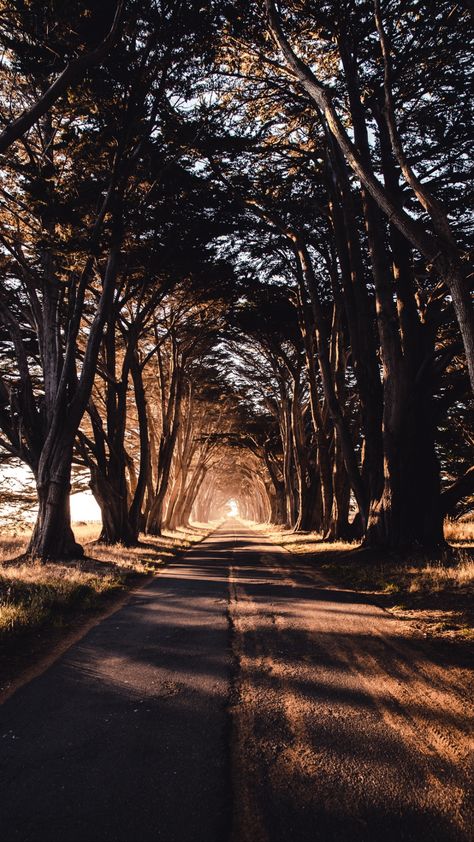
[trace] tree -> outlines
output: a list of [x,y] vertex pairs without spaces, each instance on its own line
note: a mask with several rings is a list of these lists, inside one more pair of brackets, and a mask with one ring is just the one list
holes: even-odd
[[416,176],[405,155],[396,123],[391,82],[391,57],[383,26],[379,2],[375,2],[375,17],[384,63],[384,82],[385,102],[384,109],[392,150],[399,164],[407,185],[411,188],[420,205],[429,215],[433,230],[425,227],[409,215],[374,174],[374,169],[364,150],[352,142],[339,117],[327,88],[295,53],[284,34],[273,0],[266,0],[269,29],[277,45],[283,54],[291,72],[314,102],[345,157],[364,187],[389,220],[412,246],[419,251],[444,281],[451,294],[463,341],[472,386],[474,390],[474,312],[467,282],[468,276],[465,267],[467,256],[457,244],[449,223],[447,214]]
[[[345,386],[355,372],[364,439],[359,458],[353,458],[352,485],[358,492],[360,515],[368,522],[367,543],[405,547],[414,542],[429,544],[442,542],[442,513],[440,507],[434,402],[443,372],[457,350],[457,340],[446,346],[437,339],[441,319],[450,318],[446,289],[424,270],[415,250],[395,225],[395,215],[388,226],[364,180],[359,195],[341,153],[340,138],[321,106],[313,110],[300,93],[301,79],[291,64],[282,65],[262,31],[257,10],[252,6],[244,20],[236,20],[221,60],[223,97],[240,109],[248,141],[246,149],[225,150],[225,168],[232,167],[231,185],[279,226],[303,242],[311,260],[303,261],[307,274],[316,256],[319,286],[322,270],[328,273],[328,289],[338,313],[342,345],[350,354]],[[348,4],[345,16],[335,4],[326,4],[322,12],[308,3],[287,4],[293,26],[300,36],[305,68],[310,64],[335,83],[334,94],[345,125],[353,126],[355,151],[369,172],[382,171],[384,189],[405,215],[404,203],[414,202],[402,187],[397,161],[383,113],[384,89],[376,61],[380,54],[372,36],[377,33],[372,6],[365,3]],[[433,154],[420,131],[408,135],[424,157]],[[270,8],[272,34],[283,51],[279,20]],[[463,49],[458,32],[449,47],[455,46],[455,58],[445,55],[452,67]],[[445,174],[447,149],[437,150],[436,168]],[[301,201],[302,184],[313,198],[312,210]],[[383,366],[383,418],[378,352]],[[350,457],[352,433],[341,436]],[[327,341],[322,341],[320,365],[327,359]],[[372,338],[375,313],[380,350]],[[462,127],[459,147],[466,149],[467,135]],[[252,132],[249,126],[260,127],[252,152]],[[421,218],[414,224],[417,231],[431,222]],[[401,96],[412,96],[406,89],[414,84],[411,76]],[[456,209],[444,187],[448,209]],[[319,287],[313,283],[307,285],[308,293]],[[467,241],[458,224],[460,242]],[[331,397],[334,419],[338,407]],[[418,109],[410,102],[410,115]],[[325,321],[315,317],[315,327]],[[306,275],[300,262],[300,277]]]
[[[3,122],[7,122],[7,126],[0,134],[0,154],[4,154],[8,147],[27,133],[32,126],[40,121],[63,94],[70,88],[81,81],[89,69],[101,63],[107,56],[116,41],[123,12],[123,0],[118,1],[110,29],[106,36],[98,45],[91,49],[87,47],[85,51],[77,57],[68,61],[65,67],[48,87],[41,94],[37,100],[25,108],[19,116],[9,119],[4,117]],[[9,20],[6,28],[5,16],[2,20],[3,28],[3,40],[8,48],[17,38],[26,35],[22,23],[18,18],[12,5],[9,10]],[[11,112],[11,104],[16,95],[17,79],[13,76],[11,82],[9,102]],[[97,13],[90,24],[89,30],[94,38],[96,34]]]
[[[155,4],[129,7],[123,38],[105,70],[92,67],[79,95],[59,104],[47,113],[8,163],[10,186],[2,234],[5,270],[0,310],[3,330],[8,334],[17,372],[3,384],[4,406],[3,419],[4,447],[31,466],[36,477],[40,511],[28,552],[41,557],[63,557],[81,553],[71,531],[68,504],[72,452],[77,430],[90,397],[103,331],[125,257],[123,248],[127,227],[128,201],[141,184],[137,168],[152,133],[156,133],[159,108],[167,91],[185,88],[191,83],[192,69],[182,76],[183,63],[189,69],[189,40],[183,36],[178,2],[167,8]],[[46,33],[59,31],[64,38],[64,28],[48,26],[47,16],[40,19],[36,6],[32,17],[25,11],[24,25],[37,49],[33,67],[27,66],[26,43],[16,42],[18,71],[25,79],[34,71],[37,85],[49,88],[52,72]],[[77,358],[78,339],[84,329],[88,334],[81,360]],[[90,176],[85,184],[80,176],[85,170]],[[197,31],[206,31],[196,16]],[[18,214],[28,206],[28,217]],[[199,49],[194,39],[192,55]]]

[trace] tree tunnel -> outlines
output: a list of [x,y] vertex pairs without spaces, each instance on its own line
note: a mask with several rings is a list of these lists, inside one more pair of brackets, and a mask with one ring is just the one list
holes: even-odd
[[[37,513],[28,556],[61,559],[82,554],[71,528],[69,492],[88,483],[102,513],[102,543],[136,545],[141,534],[157,535],[190,522],[226,516],[232,499],[241,517],[319,533],[325,540],[354,539],[373,547],[405,551],[422,546],[444,548],[443,520],[473,509],[472,388],[474,381],[474,325],[469,268],[472,240],[465,188],[472,173],[471,102],[464,70],[471,66],[464,5],[438,0],[439,15],[413,14],[412,4],[396,2],[361,19],[362,3],[348,3],[342,20],[335,4],[310,4],[313,20],[284,3],[202,3],[156,27],[167,4],[147,1],[118,4],[123,21],[97,49],[106,14],[98,2],[84,15],[79,4],[6,3],[3,18],[7,59],[1,67],[4,103],[9,103],[0,137],[3,189],[0,214],[0,466],[25,465],[33,476]],[[78,54],[62,75],[61,61]]]

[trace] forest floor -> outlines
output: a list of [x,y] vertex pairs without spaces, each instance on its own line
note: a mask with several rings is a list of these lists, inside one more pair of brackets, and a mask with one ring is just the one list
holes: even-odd
[[42,667],[43,661],[57,655],[59,649],[67,648],[73,639],[108,613],[113,612],[126,600],[131,589],[141,585],[161,570],[164,564],[207,536],[215,525],[197,524],[173,532],[167,531],[160,537],[142,536],[138,547],[108,546],[97,543],[100,527],[97,523],[74,524],[76,539],[85,547],[84,559],[57,563],[25,562],[22,556],[27,546],[29,535],[26,531],[14,536],[4,536],[0,542],[0,701],[9,695],[20,682]]
[[472,842],[474,826],[472,740],[474,718],[472,680],[467,654],[451,641],[413,638],[408,625],[381,608],[365,595],[335,584],[304,557],[291,555],[253,527],[231,519],[182,556],[171,560],[147,583],[134,591],[125,605],[95,625],[47,669],[16,691],[0,708],[1,778],[0,821],[3,842],[131,842],[307,842]]
[[415,636],[456,642],[463,646],[474,647],[474,521],[460,523],[448,523],[445,528],[446,537],[451,546],[450,553],[431,558],[424,553],[413,553],[407,556],[360,549],[357,543],[327,543],[316,533],[295,533],[266,525],[253,527],[297,557],[302,558],[341,587],[355,590],[388,611],[399,620],[406,622],[408,630]]

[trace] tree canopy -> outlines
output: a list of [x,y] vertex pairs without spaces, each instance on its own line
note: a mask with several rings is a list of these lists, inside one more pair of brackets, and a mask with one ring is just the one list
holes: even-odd
[[[47,559],[80,555],[68,514],[71,483],[88,481],[103,513],[102,541],[136,543],[140,533],[220,515],[234,499],[243,516],[317,531],[330,540],[349,536],[371,546],[402,548],[443,544],[443,519],[467,512],[474,500],[472,400],[474,381],[473,249],[470,13],[467,4],[362,0],[223,2],[109,0],[100,4],[32,0],[2,4],[0,96],[0,455],[3,466],[25,464],[33,474],[38,514],[28,553]],[[16,490],[4,494],[4,505],[11,506]]]

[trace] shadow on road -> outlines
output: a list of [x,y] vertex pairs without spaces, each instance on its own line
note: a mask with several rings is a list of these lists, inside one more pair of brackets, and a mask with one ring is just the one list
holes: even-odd
[[[452,733],[463,734],[466,724],[461,704],[439,704],[450,695],[444,686],[422,691],[420,654],[399,634],[390,632],[390,618],[356,594],[315,582],[308,572],[292,570],[289,558],[246,531],[236,538],[232,529],[222,528],[212,537],[166,567],[158,578],[133,596],[129,604],[92,630],[56,664],[0,708],[2,742],[0,819],[3,840],[62,840],[204,842],[310,841],[415,842],[467,842],[464,766],[449,745]],[[448,743],[444,754],[433,740],[437,732]],[[427,729],[425,743],[419,734],[420,723]]]

